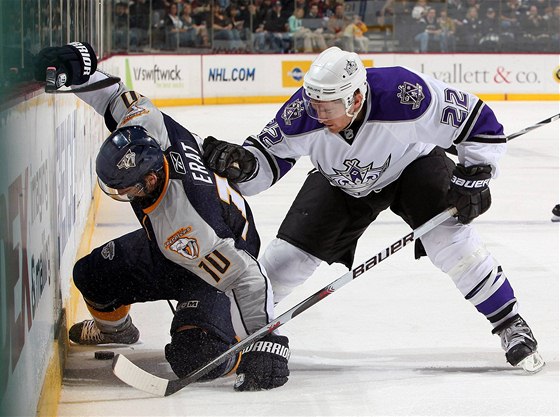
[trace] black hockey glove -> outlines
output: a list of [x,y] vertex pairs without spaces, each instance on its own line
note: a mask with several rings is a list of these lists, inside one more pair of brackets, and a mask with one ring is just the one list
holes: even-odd
[[289,372],[288,365],[288,361],[290,354],[287,337],[271,334],[266,336],[259,341],[252,344],[243,351],[240,363],[237,369],[237,378],[234,387],[235,391],[251,391],[266,390],[282,386],[288,381]]
[[467,224],[480,215],[488,210],[491,204],[491,196],[489,188],[489,184],[492,168],[488,165],[475,165],[468,167],[458,164],[454,170],[448,194],[448,203],[458,209],[458,219],[462,224]]
[[219,140],[209,135],[204,141],[203,146],[203,157],[205,162],[208,167],[219,175],[225,177],[230,180],[237,183],[247,181],[255,174],[257,166],[257,160],[251,152],[239,145]]
[[34,76],[37,81],[45,81],[46,75],[46,69],[51,66],[57,68],[56,79],[56,87],[78,85],[86,83],[97,68],[97,58],[93,49],[88,43],[74,42],[61,47],[48,47],[41,50],[34,58]]

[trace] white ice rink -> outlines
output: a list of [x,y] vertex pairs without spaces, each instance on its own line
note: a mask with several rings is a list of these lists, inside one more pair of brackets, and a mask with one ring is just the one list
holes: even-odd
[[[533,131],[510,142],[508,152],[501,164],[501,176],[490,183],[494,203],[489,211],[474,222],[488,248],[500,262],[515,291],[522,314],[532,328],[547,366],[539,374],[527,375],[507,365],[498,336],[492,335],[489,323],[454,287],[452,280],[435,268],[428,259],[414,260],[412,246],[407,247],[283,326],[280,331],[291,339],[290,381],[283,387],[269,391],[241,393],[233,391],[234,377],[194,384],[167,398],[156,398],[123,384],[111,373],[111,361],[95,360],[92,353],[100,347],[70,346],[58,416],[383,416],[559,416],[559,224],[550,221],[552,207],[559,202],[559,157],[560,121]],[[260,130],[273,116],[279,105],[238,105],[171,108],[164,111],[195,133],[239,142]],[[142,337],[139,343],[128,347],[108,346],[101,348],[123,353],[146,370],[168,378],[173,377],[162,350],[170,338],[168,332],[173,314],[165,301],[133,305],[131,312]],[[273,237],[311,165],[303,158],[282,181],[262,194],[249,198],[264,248]],[[560,112],[557,102],[490,102],[508,135]],[[91,248],[139,227],[129,206],[102,196]],[[361,263],[409,232],[407,225],[389,211],[381,215],[359,242],[355,262]],[[310,280],[277,306],[280,314],[347,271],[340,265],[322,265]],[[89,317],[84,306],[77,320]]]

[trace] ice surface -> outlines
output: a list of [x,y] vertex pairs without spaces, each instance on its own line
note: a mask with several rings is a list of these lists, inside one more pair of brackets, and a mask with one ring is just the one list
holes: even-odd
[[[500,261],[516,293],[523,317],[527,320],[539,342],[539,350],[548,364],[542,372],[529,376],[507,364],[497,336],[492,335],[490,325],[461,295],[447,276],[436,270],[426,258],[414,261],[412,247],[404,249],[282,327],[282,332],[289,337],[292,351],[290,380],[284,387],[270,391],[242,393],[233,392],[233,377],[192,385],[168,398],[155,398],[127,386],[111,374],[110,361],[95,360],[92,355],[99,347],[70,347],[59,410],[59,416],[342,416],[421,416],[559,415],[559,377],[558,366],[559,340],[559,224],[550,221],[552,207],[559,202],[559,121],[538,129],[512,141],[501,165],[501,178],[492,181],[493,208],[474,222],[490,251]],[[273,116],[279,105],[238,105],[171,108],[164,110],[194,132],[240,142],[261,129]],[[129,347],[107,346],[150,371],[164,377],[173,377],[163,355],[172,315],[166,301],[136,305],[131,309],[134,321],[141,331],[141,343]],[[248,199],[254,212],[264,247],[273,237],[311,165],[303,158],[287,177],[270,190]],[[559,112],[559,104],[554,102],[490,102],[509,135]],[[102,197],[92,248],[139,226],[128,205]],[[355,262],[362,262],[409,232],[405,223],[387,211],[371,226],[360,241]],[[280,313],[347,272],[344,267],[322,265],[312,278],[277,306]],[[84,307],[78,319],[89,317]]]

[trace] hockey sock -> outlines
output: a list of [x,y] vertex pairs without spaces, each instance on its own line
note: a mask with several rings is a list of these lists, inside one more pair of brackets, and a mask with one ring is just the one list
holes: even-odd
[[126,323],[129,311],[130,311],[130,305],[123,305],[112,311],[106,312],[100,311],[96,309],[92,306],[86,301],[87,308],[95,321],[99,329],[103,332],[112,332],[120,330],[119,328],[123,326]]
[[503,272],[501,266],[497,266],[471,291],[467,295],[465,299],[469,300],[477,309],[481,313],[488,319],[494,328],[498,327],[499,325],[517,315],[518,309],[518,304],[511,286],[507,278]]

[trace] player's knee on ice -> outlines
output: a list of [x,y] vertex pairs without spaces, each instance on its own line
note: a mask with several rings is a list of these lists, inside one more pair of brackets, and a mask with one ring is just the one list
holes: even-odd
[[[196,328],[177,332],[172,337],[171,343],[166,345],[165,350],[165,356],[175,374],[180,378],[184,377],[203,366],[224,352],[230,347],[230,343],[225,342],[222,338],[203,329],[199,328]],[[231,370],[235,364],[237,357],[236,355],[233,360],[225,362],[199,379],[202,381],[206,381],[215,379],[225,374]]]
[[[224,352],[236,341],[235,334],[231,319],[230,306],[230,300],[224,293],[217,290],[194,292],[189,300],[179,301],[171,327],[171,343],[165,346],[165,355],[175,374],[179,377],[183,377],[203,366]],[[224,363],[204,376],[200,380],[210,380],[220,377],[233,369],[237,361],[237,355]]]

